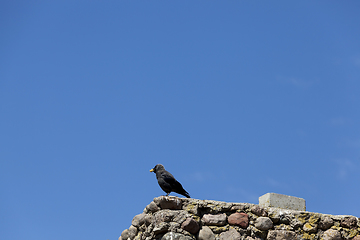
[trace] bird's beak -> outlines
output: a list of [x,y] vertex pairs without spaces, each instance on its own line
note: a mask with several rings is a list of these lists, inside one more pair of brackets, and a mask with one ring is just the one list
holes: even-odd
[[151,169],[150,172],[154,172],[154,169]]

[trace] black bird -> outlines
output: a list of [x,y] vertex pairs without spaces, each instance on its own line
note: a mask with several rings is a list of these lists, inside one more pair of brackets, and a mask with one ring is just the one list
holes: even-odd
[[154,168],[150,170],[150,172],[154,172],[156,175],[157,180],[159,185],[163,191],[167,193],[166,197],[167,196],[171,193],[169,192],[174,192],[185,196],[190,199],[190,196],[188,192],[184,190],[184,189],[180,183],[174,178],[172,174],[165,170],[164,166],[160,164],[157,164]]

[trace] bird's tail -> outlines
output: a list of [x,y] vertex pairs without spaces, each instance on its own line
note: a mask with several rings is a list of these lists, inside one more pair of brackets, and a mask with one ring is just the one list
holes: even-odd
[[187,197],[188,198],[190,198],[190,196],[188,192],[184,191],[183,195]]

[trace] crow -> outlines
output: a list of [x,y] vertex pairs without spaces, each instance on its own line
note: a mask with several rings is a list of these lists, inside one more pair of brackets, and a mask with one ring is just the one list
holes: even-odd
[[163,191],[167,193],[166,197],[167,196],[172,192],[174,192],[182,195],[188,198],[190,198],[190,196],[188,192],[184,190],[184,189],[180,183],[174,178],[172,174],[165,170],[164,166],[160,164],[157,164],[154,168],[150,170],[150,172],[154,172],[156,175],[157,180],[159,185]]

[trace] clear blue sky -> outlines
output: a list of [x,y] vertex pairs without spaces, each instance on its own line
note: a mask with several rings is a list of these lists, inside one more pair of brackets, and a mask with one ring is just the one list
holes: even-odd
[[270,191],[305,198],[308,211],[335,214],[348,214],[360,217],[359,199],[360,165],[360,1],[82,1],[63,1],[0,1],[0,238],[10,240],[61,239],[116,240],[124,229],[129,227],[133,216],[140,213],[153,198],[163,194],[150,168],[161,162],[183,185],[193,198],[258,203],[258,197]]

